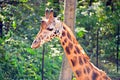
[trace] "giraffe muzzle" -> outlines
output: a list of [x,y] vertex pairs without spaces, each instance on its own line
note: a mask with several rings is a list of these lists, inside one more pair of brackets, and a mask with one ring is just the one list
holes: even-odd
[[40,43],[36,40],[34,40],[31,46],[31,48],[33,48],[34,49],[39,47],[40,45]]

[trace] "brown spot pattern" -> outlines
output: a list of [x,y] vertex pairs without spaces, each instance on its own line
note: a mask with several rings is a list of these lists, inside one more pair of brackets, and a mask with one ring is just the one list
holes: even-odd
[[62,45],[65,45],[64,41],[63,43],[62,41]]
[[80,53],[80,51],[78,47],[78,46],[75,46],[77,53],[81,54]]
[[83,65],[83,62],[81,57],[79,55],[79,64],[82,65]]
[[71,58],[71,62],[74,68],[75,65],[76,66],[77,61],[77,57],[75,55],[72,60]]
[[84,62],[87,63],[87,59],[85,58],[83,58]]
[[81,71],[80,70],[76,70],[75,72],[78,77],[80,77],[81,73]]
[[67,30],[65,29],[67,28],[63,27],[64,30]]
[[69,53],[70,55],[70,50],[68,46],[67,45],[65,49],[68,55]]
[[63,38],[66,34],[65,31],[63,31],[62,34]]
[[70,48],[71,50],[73,47],[73,45],[70,41],[68,45]]
[[77,54],[77,53],[74,49],[74,53]]
[[64,40],[65,44],[67,42],[67,38],[65,38]]
[[86,70],[88,74],[90,73],[90,69],[87,65],[86,67]]
[[98,74],[97,73],[93,71],[92,76],[92,80],[97,80]]
[[85,67],[83,70],[84,74],[88,73],[87,72]]
[[69,32],[67,32],[67,36],[71,41],[71,36]]

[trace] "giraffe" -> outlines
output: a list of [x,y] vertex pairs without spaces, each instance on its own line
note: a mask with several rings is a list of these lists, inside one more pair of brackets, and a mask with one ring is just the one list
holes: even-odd
[[33,42],[31,46],[31,48],[35,49],[36,48],[37,48],[46,42],[47,42],[56,37],[58,37],[60,40],[60,42],[63,48],[69,63],[76,78],[76,80],[111,80],[104,71],[103,71],[99,69],[91,63],[89,58],[86,53],[85,53],[83,49],[79,44],[74,35],[70,29],[66,24],[55,17],[54,18],[54,14],[53,10],[48,10],[48,8],[45,12],[45,16],[43,17],[42,18],[41,24],[41,28]]

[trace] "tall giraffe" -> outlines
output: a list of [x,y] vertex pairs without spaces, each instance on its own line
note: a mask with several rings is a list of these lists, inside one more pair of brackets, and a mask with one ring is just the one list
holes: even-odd
[[31,46],[31,48],[37,48],[46,42],[50,41],[52,38],[57,37],[59,38],[62,46],[63,47],[66,54],[68,60],[73,72],[74,72],[74,74],[77,80],[111,80],[106,74],[104,71],[100,70],[91,63],[89,58],[86,54],[83,49],[79,44],[74,35],[68,26],[63,22],[62,22],[56,18],[55,19],[53,10],[46,10],[45,13],[45,17],[42,18],[41,24],[41,28],[36,37]]

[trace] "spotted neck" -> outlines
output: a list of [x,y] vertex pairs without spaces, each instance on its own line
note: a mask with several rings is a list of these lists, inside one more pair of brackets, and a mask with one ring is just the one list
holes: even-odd
[[68,26],[63,23],[62,22],[62,26],[63,28],[62,33],[60,37],[60,41],[62,46],[63,47],[67,58],[69,63],[70,64],[73,71],[75,75],[77,80],[99,80],[97,79],[104,80],[110,80],[110,79],[107,75],[106,77],[106,73],[100,70],[91,63],[88,56],[87,56],[82,48],[78,43],[74,35]]

